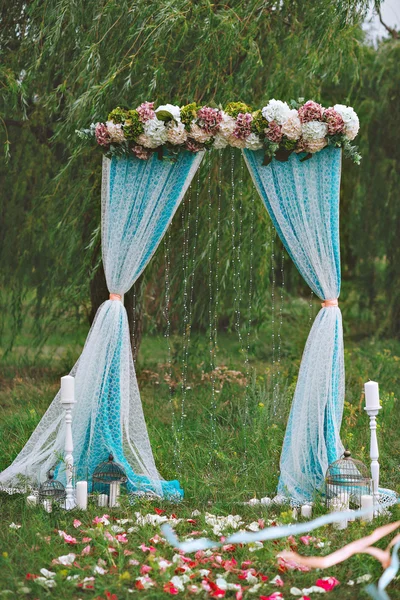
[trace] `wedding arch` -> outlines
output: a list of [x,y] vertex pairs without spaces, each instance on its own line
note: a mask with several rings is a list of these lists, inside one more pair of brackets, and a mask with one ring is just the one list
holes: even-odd
[[[132,356],[127,318],[122,299],[144,270],[155,252],[200,164],[206,151],[230,146],[240,148],[259,194],[288,253],[306,282],[322,302],[305,347],[281,456],[278,494],[297,502],[309,501],[322,484],[328,465],[339,457],[343,450],[340,431],[344,400],[344,357],[341,313],[337,303],[340,291],[339,200],[342,152],[357,162],[361,159],[352,143],[360,125],[353,108],[338,104],[326,109],[314,101],[288,103],[273,99],[258,111],[240,102],[231,102],[224,108],[190,104],[180,107],[169,104],[155,108],[154,103],[144,102],[135,111],[118,107],[111,112],[107,121],[77,133],[82,137],[93,138],[104,152],[102,182],[102,247],[103,261],[110,298],[100,306],[81,355],[71,372],[75,378],[76,400],[72,425],[75,463],[87,465],[89,477],[97,465],[111,453],[127,472],[129,491],[152,493],[172,499],[180,498],[183,493],[178,481],[164,481],[157,471],[146,427]],[[0,474],[0,487],[10,492],[17,491],[22,476],[34,485],[58,461],[64,447],[65,425],[58,393],[25,446],[10,466]]]

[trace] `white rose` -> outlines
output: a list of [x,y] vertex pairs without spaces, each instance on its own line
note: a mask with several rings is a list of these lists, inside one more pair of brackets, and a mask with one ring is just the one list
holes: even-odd
[[345,125],[344,130],[345,135],[350,141],[355,138],[359,130],[359,120],[357,114],[352,107],[349,107],[345,105],[337,104],[334,106],[334,110],[340,114],[343,120]]
[[305,141],[314,141],[323,139],[326,136],[328,128],[326,123],[323,123],[319,121],[309,121],[309,122],[302,124],[302,135]]
[[156,118],[154,118],[145,122],[143,126],[145,131],[140,135],[138,139],[138,143],[146,147],[151,148],[155,148],[164,144],[167,140],[167,130],[165,126],[164,122]]
[[226,138],[229,138],[232,134],[235,128],[236,124],[236,122],[234,118],[223,111],[221,111],[222,119],[222,120],[219,125],[219,130],[220,134]]
[[124,133],[121,124],[116,124],[112,121],[107,121],[106,124],[107,130],[110,136],[111,140],[111,142],[121,143],[126,140],[125,139]]
[[170,112],[175,120],[176,121],[180,122],[181,118],[180,113],[180,107],[175,105],[170,104],[166,104],[158,107],[155,112],[157,113],[159,111],[165,111],[163,110]]
[[298,140],[301,135],[302,131],[301,123],[298,115],[298,111],[296,109],[292,109],[288,118],[283,124],[282,127],[282,134],[286,136],[289,140]]
[[204,143],[209,140],[212,136],[213,135],[206,132],[198,125],[193,121],[192,121],[190,131],[189,133],[189,137],[200,143]]
[[266,106],[262,108],[262,114],[265,119],[269,122],[274,121],[278,124],[281,125],[290,117],[291,110],[287,103],[279,100],[271,99]]
[[175,145],[183,144],[187,138],[187,132],[182,122],[174,123],[176,122],[170,122],[167,127],[167,137],[169,142]]
[[255,133],[251,133],[245,140],[245,146],[246,148],[254,151],[257,150],[261,149],[263,147],[263,143],[260,140],[259,136]]
[[244,139],[240,139],[233,135],[232,135],[228,138],[228,142],[230,146],[238,148],[245,148],[246,144],[246,140]]
[[225,136],[224,137],[221,133],[217,133],[214,138],[213,147],[215,149],[221,149],[225,148],[228,144],[228,141]]

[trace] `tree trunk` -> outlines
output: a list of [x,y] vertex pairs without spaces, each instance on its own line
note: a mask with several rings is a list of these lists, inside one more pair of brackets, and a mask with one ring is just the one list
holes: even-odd
[[[143,330],[143,292],[142,288],[143,278],[143,273],[128,293],[124,297],[124,303],[127,313],[129,326],[131,346],[134,360],[136,361],[141,343]],[[91,310],[89,316],[89,322],[92,324],[99,306],[110,297],[106,282],[103,266],[101,263],[90,283]]]

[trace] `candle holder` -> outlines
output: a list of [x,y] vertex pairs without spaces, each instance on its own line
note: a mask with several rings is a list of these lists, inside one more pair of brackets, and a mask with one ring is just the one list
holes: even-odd
[[76,507],[76,503],[73,482],[73,469],[74,465],[73,452],[72,421],[72,411],[73,407],[76,403],[74,396],[74,378],[70,376],[61,377],[61,399],[60,401],[65,411],[65,452],[64,456],[66,476],[66,492],[65,509],[70,510]]
[[379,513],[379,483],[380,467],[378,459],[379,459],[379,454],[376,430],[377,426],[376,418],[382,407],[378,405],[372,408],[366,406],[364,409],[370,417],[370,453],[371,465],[372,487],[372,493],[374,501],[374,509],[375,513]]

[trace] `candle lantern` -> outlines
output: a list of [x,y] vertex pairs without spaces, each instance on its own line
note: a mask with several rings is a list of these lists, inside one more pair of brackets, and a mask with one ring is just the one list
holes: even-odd
[[361,461],[353,459],[350,452],[346,450],[341,458],[330,465],[327,470],[325,481],[326,504],[332,511],[346,510],[352,507],[359,508],[361,505],[361,496],[372,494],[372,482],[368,469]]
[[112,454],[110,454],[108,460],[99,464],[94,470],[92,478],[92,491],[102,494],[110,495],[110,488],[111,484],[121,484],[127,482],[127,476],[122,466],[115,462]]
[[54,471],[50,470],[48,473],[47,480],[40,485],[38,495],[39,493],[39,502],[43,503],[47,501],[51,504],[53,502],[65,503],[66,496],[66,492],[65,488],[62,483],[54,479]]

